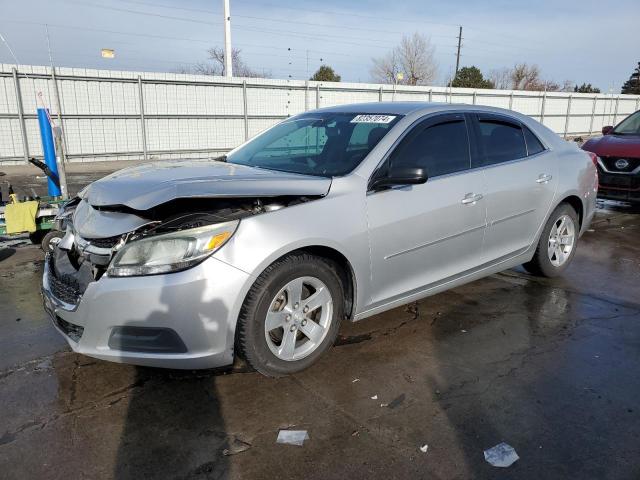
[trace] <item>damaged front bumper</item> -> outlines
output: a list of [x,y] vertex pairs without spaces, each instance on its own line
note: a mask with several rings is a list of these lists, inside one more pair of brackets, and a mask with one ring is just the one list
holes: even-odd
[[84,291],[80,293],[67,274],[59,274],[55,262],[63,262],[66,256],[53,253],[46,256],[42,290],[45,309],[51,317],[56,328],[67,340],[74,352],[105,360],[145,366],[185,369],[211,368],[229,365],[233,362],[233,349],[236,322],[243,299],[253,280],[247,273],[211,257],[188,270],[162,275],[112,278],[105,274],[96,281],[89,282]]

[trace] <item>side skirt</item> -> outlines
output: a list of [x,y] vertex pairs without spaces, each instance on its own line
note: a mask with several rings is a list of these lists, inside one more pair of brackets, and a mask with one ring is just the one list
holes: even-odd
[[536,244],[532,245],[534,246],[517,251],[512,254],[462,273],[447,278],[439,282],[433,283],[394,299],[388,300],[373,306],[364,311],[357,313],[353,318],[353,322],[358,321],[377,314],[433,295],[441,292],[476,280],[490,275],[522,264],[531,260]]

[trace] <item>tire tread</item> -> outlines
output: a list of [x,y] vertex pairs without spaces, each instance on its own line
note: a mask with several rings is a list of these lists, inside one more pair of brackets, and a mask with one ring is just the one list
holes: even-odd
[[[335,271],[339,267],[332,260],[303,252],[293,252],[277,260],[266,268],[257,278],[248,292],[238,318],[238,322],[236,330],[236,346],[238,354],[255,370],[268,377],[278,377],[287,375],[287,373],[279,373],[265,367],[260,360],[256,357],[253,349],[249,348],[251,341],[248,330],[249,325],[260,301],[262,294],[269,286],[269,279],[281,270],[287,268],[291,265],[295,265],[303,263],[320,264],[328,268],[338,276]],[[333,314],[337,317],[333,320],[338,323],[334,337],[337,333],[343,312],[343,308],[335,308]],[[341,299],[334,299],[334,305]],[[333,344],[335,337],[329,341]]]

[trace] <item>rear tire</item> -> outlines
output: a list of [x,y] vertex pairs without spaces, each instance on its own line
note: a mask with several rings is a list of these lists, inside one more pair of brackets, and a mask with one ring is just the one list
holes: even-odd
[[551,214],[543,230],[533,257],[531,261],[522,265],[531,274],[547,277],[553,277],[561,275],[571,262],[576,250],[580,227],[577,213],[569,204],[561,203]]
[[238,319],[236,342],[240,355],[257,371],[267,376],[278,377],[298,372],[312,365],[335,341],[344,312],[344,291],[338,271],[340,267],[331,260],[305,253],[293,253],[273,263],[258,277],[248,293]]
[[42,242],[46,234],[46,231],[42,230],[36,230],[36,231],[29,233],[29,239],[33,245],[41,245]]

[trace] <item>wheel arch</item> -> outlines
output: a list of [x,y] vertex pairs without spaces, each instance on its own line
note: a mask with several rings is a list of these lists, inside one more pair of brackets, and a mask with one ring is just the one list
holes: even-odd
[[[255,279],[271,265],[289,255],[296,253],[306,253],[331,260],[339,267],[338,272],[345,288],[345,314],[348,319],[352,319],[356,311],[357,299],[357,275],[352,263],[343,252],[333,246],[319,243],[312,243],[301,245],[291,245],[287,248],[276,253],[258,267],[252,275]],[[248,289],[242,302],[246,301],[246,296],[249,292]]]
[[306,247],[300,248],[287,254],[298,252],[306,252],[316,256],[329,259],[339,266],[339,274],[345,288],[345,318],[352,319],[355,311],[357,285],[355,272],[350,262],[344,254],[337,250],[331,247],[320,245],[312,245]]
[[563,203],[565,203],[569,205],[575,210],[578,215],[579,225],[580,230],[583,224],[584,218],[585,207],[581,198],[575,194],[571,194],[566,196],[559,201],[557,206]]

